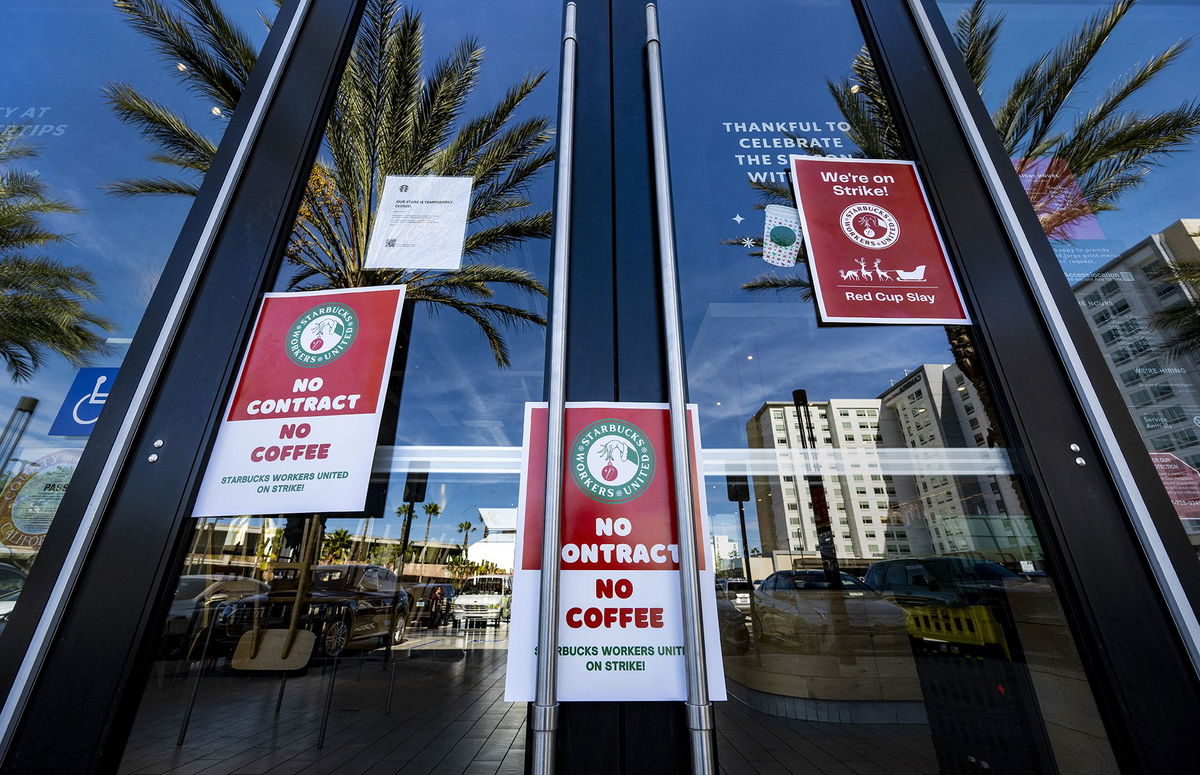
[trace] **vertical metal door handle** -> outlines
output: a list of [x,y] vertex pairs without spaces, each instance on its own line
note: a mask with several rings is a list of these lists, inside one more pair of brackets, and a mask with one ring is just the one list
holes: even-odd
[[674,241],[660,48],[656,5],[650,2],[646,7],[647,37],[647,59],[650,99],[655,197],[668,373],[668,380],[677,525],[680,554],[679,569],[686,671],[687,698],[686,705],[693,773],[704,775],[715,773],[713,709],[709,697],[701,621],[700,590],[695,529],[697,518],[691,473],[693,469],[689,439],[677,270]]
[[551,297],[550,342],[545,487],[536,668],[535,699],[530,724],[532,731],[531,771],[535,775],[550,775],[554,770],[555,735],[557,724],[557,625],[564,425],[568,271],[569,267],[576,60],[576,3],[570,2],[565,5],[561,63],[560,109],[558,123],[552,293]]

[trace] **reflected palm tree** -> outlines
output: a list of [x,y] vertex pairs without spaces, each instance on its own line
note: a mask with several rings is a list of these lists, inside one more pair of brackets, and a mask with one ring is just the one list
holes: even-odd
[[[427,517],[424,539],[422,545],[419,563],[425,564],[426,552],[428,545],[432,518],[439,516],[442,512],[442,507],[436,503],[427,503],[423,505],[423,510]],[[421,580],[424,580],[422,575]]]
[[[531,239],[549,238],[552,221],[550,211],[529,212],[528,185],[555,159],[548,117],[517,118],[517,109],[543,80],[545,72],[526,76],[489,109],[466,121],[464,107],[478,81],[485,51],[478,41],[466,38],[425,76],[422,17],[396,0],[369,0],[326,130],[324,153],[314,165],[286,252],[294,271],[289,286],[297,290],[407,284],[407,302],[452,310],[470,318],[484,334],[499,367],[511,365],[504,327],[545,324],[545,318],[531,309],[494,300],[500,287],[522,296],[546,295],[546,289],[529,271],[483,262]],[[466,176],[474,178],[463,266],[458,272],[365,268],[365,258],[379,197],[387,175]],[[212,105],[213,114],[226,119],[235,109],[258,57],[249,39],[211,0],[185,0],[177,14],[158,0],[122,0],[116,6],[170,63],[182,82]],[[195,195],[216,151],[216,144],[179,114],[127,84],[112,83],[104,91],[119,119],[133,126],[159,150],[150,159],[188,173],[183,177],[135,178],[112,183],[108,189],[120,195]]]
[[[1200,355],[1200,301],[1197,292],[1200,287],[1200,261],[1180,261],[1170,265],[1165,264],[1150,272],[1150,279],[1160,282],[1171,282],[1186,286],[1192,292],[1183,300],[1153,314],[1152,326],[1166,334],[1163,344],[1164,355],[1172,358],[1195,357]],[[1187,232],[1192,239],[1200,238],[1200,232]]]
[[[1143,184],[1152,166],[1193,140],[1200,131],[1200,102],[1193,100],[1169,110],[1148,114],[1129,107],[1132,100],[1185,52],[1190,43],[1183,39],[1136,66],[1106,89],[1087,110],[1078,110],[1071,100],[1115,28],[1137,1],[1120,0],[1092,17],[1056,47],[1040,55],[1020,72],[991,117],[1018,174],[1033,173],[1033,183],[1027,186],[1031,203],[1048,238],[1069,240],[1082,221],[1099,212],[1116,210],[1119,197]],[[848,134],[863,158],[904,159],[909,155],[894,118],[880,73],[865,46],[851,63],[851,75],[827,85],[849,127]],[[983,95],[1004,17],[988,12],[986,0],[975,0],[956,20],[952,35],[978,91]],[[990,413],[990,393],[983,378],[971,328],[951,325],[946,329],[955,361],[980,394]],[[741,287],[752,292],[778,291],[799,294],[804,301],[812,301],[812,285],[805,275],[771,273],[746,282]],[[753,182],[764,203],[796,207],[788,183]],[[990,423],[988,445],[1004,444],[995,422]],[[807,252],[802,248],[797,264],[806,264]],[[745,244],[744,238],[723,244]],[[749,238],[757,248],[762,238]]]
[[353,537],[349,531],[343,528],[334,531],[327,536],[324,540],[323,552],[327,562],[333,562],[340,559],[344,559],[346,554],[350,551],[353,545]]
[[0,359],[14,381],[28,381],[45,362],[47,351],[57,353],[76,366],[86,365],[92,356],[107,351],[103,333],[111,328],[107,320],[87,311],[86,305],[97,298],[93,276],[82,267],[65,265],[45,256],[29,256],[27,251],[66,241],[66,236],[47,229],[41,220],[44,215],[79,212],[69,204],[49,197],[45,185],[35,173],[7,168],[11,162],[36,156],[33,148],[15,143],[13,132],[0,134],[0,221]]
[[475,526],[470,520],[466,520],[457,524],[457,531],[462,534],[462,555],[465,559],[467,555],[467,546],[469,539],[470,533],[477,529]]

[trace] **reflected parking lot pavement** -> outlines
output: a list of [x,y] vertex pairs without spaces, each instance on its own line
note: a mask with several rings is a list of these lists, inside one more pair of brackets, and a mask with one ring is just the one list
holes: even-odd
[[[356,767],[373,771],[476,772],[518,773],[523,771],[526,706],[502,701],[508,626],[412,628],[404,642],[393,647],[390,659],[386,648],[347,650],[342,658],[318,662],[287,675],[277,672],[234,671],[224,657],[209,659],[205,665],[184,745],[176,746],[198,664],[171,660],[156,661],[136,722],[140,736],[129,745],[119,773],[248,772],[313,769],[323,771],[352,755]],[[327,709],[324,746],[317,746]]]

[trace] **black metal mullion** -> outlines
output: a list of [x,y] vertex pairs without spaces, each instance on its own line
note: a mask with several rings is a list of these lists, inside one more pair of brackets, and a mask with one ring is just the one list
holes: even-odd
[[[1083,413],[978,170],[904,3],[893,0],[862,0],[858,3],[866,35],[892,96],[897,119],[922,170],[935,210],[939,213],[976,320],[980,354],[1018,468],[1022,472],[1033,513],[1084,664],[1118,759],[1129,769],[1173,772],[1192,765],[1200,754],[1200,742],[1180,708],[1200,707],[1200,688]],[[1024,228],[1040,249],[1040,261],[1056,279],[1058,301],[1126,448],[1140,451],[1141,443],[1016,177],[996,138],[993,149],[1006,173],[1007,195],[1024,215]],[[1148,465],[1139,460],[1139,484],[1156,512],[1170,515],[1172,508]],[[1179,558],[1183,533],[1177,523],[1162,536]],[[968,87],[978,122],[990,122],[973,86]],[[934,18],[938,13],[933,1],[924,0]],[[944,43],[950,39],[943,25],[940,31]]]
[[[224,217],[201,278],[110,501],[2,767],[4,772],[87,772],[116,770],[149,672],[150,657],[192,525],[189,514],[192,497],[262,291],[267,290],[274,279],[362,11],[363,1],[313,0]],[[152,348],[246,128],[249,110],[261,97],[268,67],[280,48],[283,23],[297,11],[297,0],[282,7],[276,24],[174,248],[103,415],[86,450],[0,646],[0,663],[9,671],[19,663],[110,451]],[[64,734],[63,719],[69,720],[70,734]]]

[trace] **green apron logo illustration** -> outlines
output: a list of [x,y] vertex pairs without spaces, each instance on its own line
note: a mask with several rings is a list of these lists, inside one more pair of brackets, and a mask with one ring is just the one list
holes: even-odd
[[316,367],[323,366],[337,359],[350,348],[358,332],[358,318],[350,307],[337,303],[328,303],[313,307],[297,318],[289,330],[286,341],[288,355],[293,362],[303,367]]
[[570,467],[573,481],[589,497],[599,502],[620,503],[632,500],[644,493],[654,476],[656,464],[655,452],[645,433],[635,425],[619,419],[607,419],[593,423],[579,433],[572,442]]

